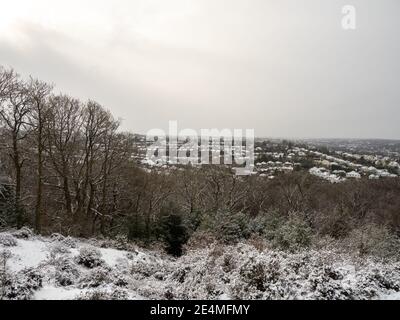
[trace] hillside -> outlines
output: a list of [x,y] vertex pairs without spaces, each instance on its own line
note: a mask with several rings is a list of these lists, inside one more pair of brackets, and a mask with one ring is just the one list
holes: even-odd
[[48,238],[35,236],[29,229],[24,228],[20,230],[0,233],[1,275],[1,294],[4,299],[235,299],[239,298],[252,299],[400,299],[400,263],[377,261],[370,259],[360,259],[330,251],[309,251],[293,254],[257,249],[249,244],[239,244],[231,247],[213,246],[207,249],[190,251],[182,257],[175,259],[158,252],[139,249],[127,243],[107,240],[81,240],[55,234]]

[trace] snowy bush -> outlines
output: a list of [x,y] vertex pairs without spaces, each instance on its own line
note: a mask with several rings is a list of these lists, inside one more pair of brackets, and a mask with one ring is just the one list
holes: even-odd
[[347,239],[349,246],[353,251],[358,252],[361,256],[368,255],[383,258],[391,258],[400,259],[400,238],[394,234],[390,232],[387,228],[383,226],[373,225],[369,225],[353,230]]
[[312,231],[309,225],[301,215],[296,214],[292,213],[287,220],[275,230],[273,236],[273,244],[276,248],[294,252],[300,249],[308,247],[311,245]]
[[109,290],[105,290],[97,289],[84,293],[77,297],[78,300],[127,300],[128,298],[128,291],[124,290],[117,288],[118,289]]
[[113,274],[113,278],[112,280],[114,285],[118,287],[127,287],[129,283],[129,277],[126,276],[122,274],[118,273],[117,274]]
[[190,266],[187,266],[179,268],[172,274],[171,279],[172,279],[180,283],[184,283],[185,280],[191,269]]
[[105,263],[104,262],[101,258],[101,253],[98,248],[92,247],[84,247],[82,248],[81,248],[79,253],[77,257],[76,256],[77,263],[86,267],[90,269],[101,265]]
[[115,243],[114,248],[121,250],[129,250],[131,249],[131,245],[129,243],[127,236],[123,235],[117,235],[115,239]]
[[231,293],[234,298],[241,299],[278,299],[285,294],[284,289],[285,286],[280,283],[284,278],[280,265],[280,259],[273,256],[269,256],[265,257],[262,257],[263,259],[252,257],[245,261],[243,265],[239,268],[238,276],[233,283],[231,289]]
[[221,293],[221,284],[224,273],[219,264],[222,255],[216,255],[208,250],[203,250],[196,252],[192,252],[190,256],[186,256],[178,263],[174,272],[168,278],[173,281],[175,288],[174,295],[179,299],[209,299],[214,298]]
[[235,256],[230,253],[228,253],[224,255],[223,259],[222,270],[227,273],[228,273],[234,270],[237,266]]
[[339,271],[331,267],[327,267],[321,264],[319,267],[313,269],[311,273],[308,278],[307,287],[310,293],[310,298],[320,300],[343,300],[354,299],[354,293],[352,289],[344,287],[342,282],[343,276]]
[[0,253],[0,299],[2,299],[5,295],[5,291],[6,285],[8,281],[9,276],[7,268],[7,262],[9,258],[11,258],[12,255],[11,251],[7,250],[2,250]]
[[22,227],[22,228],[13,232],[12,235],[17,238],[22,239],[27,239],[31,238],[34,234],[34,233],[30,228],[26,227]]
[[160,264],[158,260],[144,257],[144,258],[134,261],[131,266],[130,273],[133,276],[137,279],[141,279],[146,278],[157,275],[158,278],[163,277],[165,277],[165,273],[164,266]]
[[77,242],[77,240],[69,236],[64,236],[58,233],[53,233],[50,237],[50,238],[54,243],[58,243],[61,244],[66,247],[71,248],[76,248]]
[[5,269],[8,259],[11,258],[12,254],[12,252],[11,251],[6,249],[7,250],[4,250],[0,251],[0,268],[1,266],[4,270]]
[[0,236],[0,245],[2,245],[6,247],[12,247],[17,245],[17,241],[13,235],[5,233],[1,233]]
[[108,284],[112,282],[113,278],[111,271],[112,271],[111,268],[107,267],[97,267],[92,269],[89,273],[83,275],[79,280],[79,286],[82,288],[96,288],[100,286]]
[[50,237],[50,239],[54,241],[58,241],[60,242],[64,240],[65,238],[64,236],[58,233],[52,233]]
[[5,281],[3,283],[3,298],[10,300],[26,300],[31,298],[35,290],[37,290],[42,287],[42,282],[43,276],[38,270],[32,269],[25,269],[15,274],[7,274]]
[[390,290],[396,291],[396,292],[400,291],[400,276],[398,270],[389,270],[386,268],[374,268],[371,270],[369,270],[361,275],[362,282],[367,282],[371,286],[375,287],[375,291]]
[[62,241],[62,243],[66,246],[70,248],[76,248],[77,246],[77,240],[69,236],[65,237]]
[[248,216],[241,212],[235,214],[224,212],[219,212],[215,218],[214,225],[214,231],[217,239],[221,241],[226,244],[232,244],[236,243],[245,238],[249,237],[248,220]]
[[92,269],[81,277],[80,281],[82,282],[84,287],[97,287],[104,284],[111,284],[117,287],[127,287],[131,281],[132,277],[130,274],[130,265],[126,259],[118,259],[117,265],[114,267],[103,265]]
[[67,286],[75,284],[80,274],[78,269],[75,265],[70,259],[63,257],[59,259],[55,265],[56,267],[55,276],[55,282],[61,286]]
[[248,286],[255,288],[256,290],[264,292],[266,289],[266,272],[264,264],[260,262],[254,262],[252,261],[247,264],[241,268],[240,273],[241,276],[244,281],[244,282],[248,284]]
[[129,279],[126,275],[122,274],[116,270],[111,269],[113,268],[108,267],[100,266],[102,267],[97,267],[82,275],[79,280],[79,288],[98,288],[103,286],[110,285],[121,288],[127,287],[129,283]]
[[51,257],[55,257],[61,255],[65,255],[70,253],[70,249],[62,243],[55,243],[51,245],[50,250],[50,255]]

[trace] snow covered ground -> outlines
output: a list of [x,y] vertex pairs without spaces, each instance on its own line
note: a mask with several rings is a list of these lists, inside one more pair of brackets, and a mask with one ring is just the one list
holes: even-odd
[[[308,251],[292,254],[267,250],[259,250],[247,243],[229,247],[214,245],[209,248],[191,251],[177,260],[158,252],[139,249],[131,245],[109,241],[91,240],[85,241],[57,235],[47,238],[34,236],[28,229],[20,231],[0,233],[0,296],[4,299],[38,299],[42,300],[73,299],[400,299],[400,263],[377,261],[370,259],[360,259],[330,251]],[[124,251],[106,246],[125,247]]]

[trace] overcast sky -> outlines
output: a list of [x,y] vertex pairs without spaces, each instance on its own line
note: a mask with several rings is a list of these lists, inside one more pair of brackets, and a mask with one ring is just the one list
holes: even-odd
[[[166,128],[169,120],[178,120],[178,128],[244,128],[254,128],[257,136],[284,137],[343,137],[366,138],[400,138],[400,0],[322,1],[318,0],[49,0],[0,0],[0,64],[13,67],[24,76],[31,75],[56,84],[56,90],[71,94],[84,100],[91,98],[109,108],[115,116],[123,119],[123,129],[143,133],[152,128]],[[357,29],[344,31],[341,25],[342,7],[347,4],[354,5],[357,11]]]

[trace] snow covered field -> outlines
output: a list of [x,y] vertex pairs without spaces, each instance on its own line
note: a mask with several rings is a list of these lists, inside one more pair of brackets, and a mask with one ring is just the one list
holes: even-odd
[[[329,251],[310,251],[294,254],[257,249],[250,244],[240,244],[228,247],[217,245],[204,249],[191,251],[182,257],[175,259],[158,252],[139,249],[132,245],[109,241],[93,240],[85,241],[57,235],[47,238],[34,236],[29,230],[23,229],[19,231],[0,233],[0,295],[5,299],[181,299],[400,299],[400,263],[377,261],[370,259],[358,259],[345,254],[340,254]],[[112,247],[125,247],[124,251]]]

